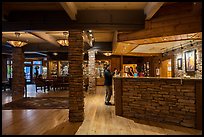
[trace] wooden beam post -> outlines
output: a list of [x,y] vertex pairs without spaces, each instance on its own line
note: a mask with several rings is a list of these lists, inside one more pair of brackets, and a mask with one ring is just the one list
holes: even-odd
[[144,13],[146,14],[146,20],[150,20],[160,8],[164,3],[165,2],[148,2],[148,3],[144,9]]
[[76,20],[77,9],[74,3],[72,2],[60,2],[61,5],[72,20]]

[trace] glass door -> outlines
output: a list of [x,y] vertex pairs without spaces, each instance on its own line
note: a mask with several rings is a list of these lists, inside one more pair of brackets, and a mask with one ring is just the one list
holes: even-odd
[[26,83],[31,83],[32,81],[32,66],[26,65],[24,68],[24,72],[26,80]]

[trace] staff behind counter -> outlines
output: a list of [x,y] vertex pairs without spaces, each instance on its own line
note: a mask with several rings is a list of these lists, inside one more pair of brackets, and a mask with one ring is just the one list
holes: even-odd
[[129,67],[131,68],[128,68],[128,72],[124,75],[126,76],[131,77],[135,76],[134,77],[140,76],[138,77],[144,77],[144,73],[142,69],[139,73],[136,68],[134,70],[133,67]]
[[[134,77],[132,76],[136,77],[140,76],[138,77],[144,77],[144,73],[142,69],[139,73],[137,70],[138,69],[133,69],[133,67],[131,67],[126,70],[128,71],[124,73],[123,76],[128,77]],[[113,76],[120,76],[120,71],[117,70],[117,68],[114,68]]]

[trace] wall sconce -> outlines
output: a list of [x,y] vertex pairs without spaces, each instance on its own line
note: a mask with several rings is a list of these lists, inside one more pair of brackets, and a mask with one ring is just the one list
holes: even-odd
[[16,32],[15,34],[18,40],[13,40],[7,41],[8,43],[14,47],[22,47],[27,44],[27,43],[19,40],[20,33],[18,33]]
[[63,32],[63,34],[65,37],[66,38],[57,40],[57,43],[61,45],[62,46],[69,46],[68,35],[70,34],[67,32]]

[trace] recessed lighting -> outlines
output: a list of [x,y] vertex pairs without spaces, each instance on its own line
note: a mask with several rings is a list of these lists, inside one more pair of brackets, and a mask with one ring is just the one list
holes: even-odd
[[55,52],[55,53],[52,54],[56,56],[59,54]]

